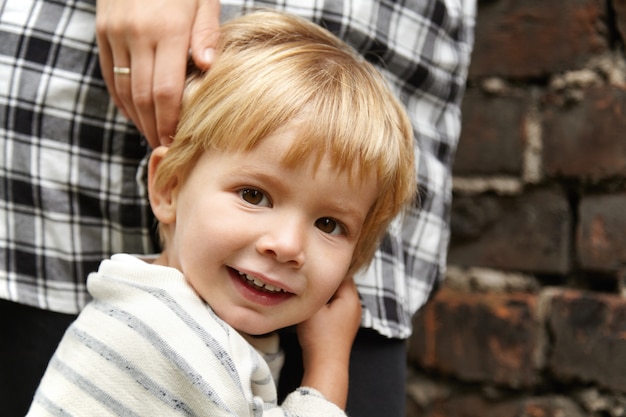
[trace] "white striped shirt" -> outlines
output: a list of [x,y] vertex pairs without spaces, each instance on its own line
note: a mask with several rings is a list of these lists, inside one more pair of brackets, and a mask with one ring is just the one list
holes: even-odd
[[262,354],[239,333],[219,318],[198,296],[177,269],[149,264],[129,255],[120,254],[102,262],[98,271],[89,276],[88,287],[93,299],[69,328],[50,362],[27,416],[161,416],[165,415],[244,416],[345,416],[344,412],[312,388],[299,388],[279,406],[272,369],[282,362],[276,335],[258,339],[263,346]]

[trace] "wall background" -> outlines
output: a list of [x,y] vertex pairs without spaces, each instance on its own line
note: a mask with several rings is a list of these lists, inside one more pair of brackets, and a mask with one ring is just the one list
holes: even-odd
[[414,319],[415,330],[409,346],[408,417],[603,417],[626,416],[626,61],[623,42],[626,38],[626,0],[479,0],[475,46],[463,108],[463,130],[455,162],[454,199],[448,280],[436,296]]

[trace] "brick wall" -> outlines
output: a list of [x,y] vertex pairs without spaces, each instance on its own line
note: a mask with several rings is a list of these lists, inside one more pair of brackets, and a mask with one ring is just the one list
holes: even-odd
[[479,0],[475,46],[463,108],[463,130],[454,166],[454,196],[448,278],[444,287],[414,319],[415,331],[409,345],[408,417],[576,417],[580,416],[609,417],[626,416],[626,59],[624,51],[626,36],[626,0]]

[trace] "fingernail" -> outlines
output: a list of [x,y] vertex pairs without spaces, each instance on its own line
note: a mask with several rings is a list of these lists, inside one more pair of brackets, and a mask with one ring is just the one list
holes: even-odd
[[215,56],[215,50],[212,48],[207,48],[204,50],[203,57],[206,63],[211,64],[213,63]]

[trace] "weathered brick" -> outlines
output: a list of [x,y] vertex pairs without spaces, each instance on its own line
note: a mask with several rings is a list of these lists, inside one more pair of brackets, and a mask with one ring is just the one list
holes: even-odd
[[626,268],[626,193],[619,194],[593,195],[583,198],[580,203],[579,213],[579,222],[577,236],[577,255],[581,266],[586,269],[612,272],[616,272]]
[[605,3],[601,0],[496,0],[479,2],[476,29],[476,38],[469,78],[490,75],[497,75],[513,77],[538,77],[557,72],[579,68],[592,56],[608,50],[605,22]]
[[418,414],[416,417],[535,417],[583,417],[586,415],[577,404],[567,397],[554,395],[555,396],[521,398],[505,401],[489,401],[470,395],[447,399],[436,404],[429,413]]
[[488,411],[491,405],[488,401],[475,394],[462,395],[444,399],[435,402],[425,409],[420,409],[409,403],[407,409],[407,416],[412,417],[488,417]]
[[524,123],[527,106],[527,99],[516,97],[501,97],[485,94],[476,89],[468,89],[464,98],[462,110],[462,131],[453,169],[455,175],[521,175],[523,164]]
[[618,31],[622,39],[626,39],[626,0],[611,0],[611,3],[615,12],[615,19]]
[[626,131],[626,88],[614,86],[607,86],[586,89],[580,102],[563,106],[548,100],[544,113],[543,132],[543,162],[545,173],[549,176],[561,176],[600,179],[617,176],[626,176],[626,141],[623,136]]
[[468,266],[479,266],[507,270],[514,270],[539,273],[566,273],[570,267],[571,214],[568,201],[561,191],[554,189],[539,189],[529,191],[520,196],[496,196],[488,194],[473,196],[456,195],[453,200],[452,219],[452,236],[448,259],[450,264]]
[[443,288],[414,319],[415,328],[409,351],[409,359],[420,366],[450,375],[466,381],[480,381],[501,384],[513,387],[530,386],[535,382],[538,376],[535,368],[535,358],[541,348],[536,312],[538,302],[536,295],[519,293],[513,294],[485,294],[456,292]]
[[560,289],[552,296],[548,321],[553,338],[552,351],[548,361],[551,371],[558,380],[565,381],[577,380],[596,383],[613,390],[626,392],[626,299],[615,295]]
[[551,396],[539,397],[521,398],[516,400],[508,401],[491,410],[488,415],[491,417],[503,417],[507,416],[514,417],[582,417],[586,415],[577,404],[569,398],[557,395],[549,395]]

